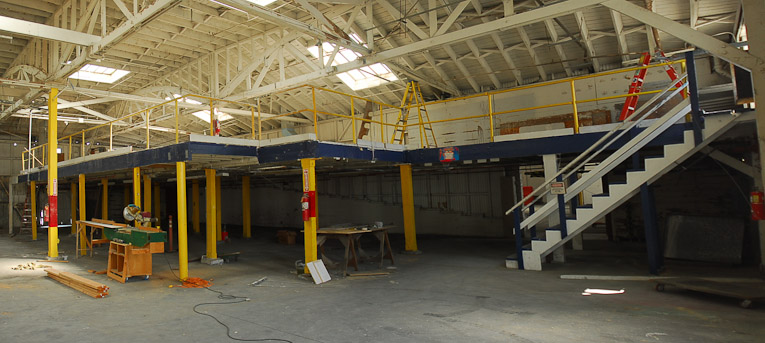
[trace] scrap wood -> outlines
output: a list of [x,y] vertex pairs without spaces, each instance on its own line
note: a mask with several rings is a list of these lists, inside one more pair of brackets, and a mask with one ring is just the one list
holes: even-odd
[[212,284],[211,282],[197,277],[191,277],[184,281],[182,285],[179,287],[188,288],[207,288],[213,285]]
[[96,298],[102,298],[108,294],[109,287],[92,280],[90,280],[72,273],[59,271],[51,268],[45,270],[50,278],[79,291]]
[[86,287],[76,283],[70,280],[53,275],[48,275],[53,279],[76,290],[80,291],[92,297],[97,298],[102,298],[109,294],[107,292],[97,291],[91,288]]
[[88,272],[98,275],[102,274],[106,274],[107,272],[107,270],[95,271],[97,270],[88,270]]
[[26,264],[20,264],[15,267],[11,267],[12,270],[34,270],[37,268],[43,269],[52,267],[50,266],[44,265],[33,263],[35,262],[30,262]]
[[388,272],[370,272],[368,273],[348,273],[348,276],[379,276],[390,275],[390,273]]

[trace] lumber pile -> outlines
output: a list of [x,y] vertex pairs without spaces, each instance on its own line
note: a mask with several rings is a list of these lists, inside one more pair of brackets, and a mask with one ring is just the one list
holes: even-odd
[[61,283],[88,295],[95,298],[102,298],[108,295],[109,287],[105,285],[68,272],[63,272],[52,268],[45,269],[49,277]]

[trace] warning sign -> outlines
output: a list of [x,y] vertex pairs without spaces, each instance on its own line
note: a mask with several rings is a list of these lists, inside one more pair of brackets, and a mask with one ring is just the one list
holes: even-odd
[[553,182],[550,184],[551,190],[551,194],[559,195],[561,194],[565,194],[566,192],[565,183],[563,182]]
[[307,169],[303,169],[303,188],[304,192],[308,192],[310,187],[310,183],[309,185],[310,179],[309,175],[310,177],[309,170]]

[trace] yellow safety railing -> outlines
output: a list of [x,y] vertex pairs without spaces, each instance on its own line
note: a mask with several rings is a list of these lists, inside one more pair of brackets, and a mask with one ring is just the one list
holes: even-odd
[[[432,105],[485,97],[487,100],[489,113],[461,117],[427,121],[419,123],[413,123],[404,125],[407,127],[459,121],[471,119],[488,118],[490,127],[490,137],[492,143],[494,140],[494,118],[499,115],[557,107],[567,106],[571,106],[573,111],[573,127],[574,133],[579,133],[580,125],[577,104],[592,102],[609,100],[657,93],[661,90],[647,91],[630,94],[624,94],[586,99],[576,99],[575,81],[583,80],[644,69],[661,67],[669,65],[678,64],[684,65],[685,61],[674,61],[616,70],[558,80],[544,82],[531,85],[502,90],[487,92],[442,100],[426,102],[423,106],[428,106]],[[500,111],[495,111],[494,106],[494,99],[496,95],[505,94],[525,90],[544,87],[554,85],[564,84],[567,82],[570,86],[571,97],[569,101],[559,102],[550,104]],[[409,108],[423,105],[411,105],[404,108]]]
[[[573,128],[575,133],[579,133],[580,123],[577,105],[590,102],[609,100],[638,95],[655,94],[659,90],[584,99],[577,98],[575,87],[577,81],[644,69],[676,64],[684,65],[684,61],[675,61],[610,71],[518,87],[510,89],[487,92],[442,100],[432,101],[417,105],[396,106],[372,99],[312,85],[303,85],[272,93],[258,99],[255,105],[194,94],[184,95],[63,137],[58,139],[62,147],[68,143],[67,159],[71,159],[74,144],[80,144],[80,156],[85,156],[86,146],[91,144],[86,142],[86,133],[91,132],[90,142],[103,141],[108,137],[108,147],[110,151],[114,149],[114,136],[140,129],[145,130],[145,149],[162,145],[151,143],[152,124],[174,120],[173,128],[162,127],[154,128],[169,133],[174,133],[174,142],[179,144],[181,135],[189,135],[190,132],[182,131],[179,126],[180,106],[197,111],[204,110],[210,112],[209,135],[215,135],[215,109],[225,105],[239,106],[233,111],[250,111],[250,138],[263,140],[263,121],[298,115],[305,115],[313,125],[313,130],[318,140],[320,131],[319,116],[333,117],[351,121],[352,137],[353,144],[358,142],[358,128],[365,125],[370,125],[369,132],[379,129],[380,138],[371,140],[385,143],[386,127],[410,127],[485,118],[489,121],[491,142],[495,139],[494,128],[495,116],[556,107],[571,106],[573,113]],[[386,114],[400,114],[404,111],[417,106],[428,106],[465,100],[485,97],[488,104],[488,113],[460,117],[417,122],[400,125],[386,122]],[[571,98],[567,101],[529,107],[497,111],[494,104],[497,95],[568,83],[570,88]],[[261,103],[264,98],[272,98],[283,94],[296,98],[294,104],[299,104],[297,96],[287,94],[291,92],[304,92],[310,92],[310,105],[297,110],[279,114],[266,114],[261,111]],[[57,158],[57,154],[48,152],[46,143],[22,152],[22,170],[45,166],[50,158]],[[362,101],[377,105],[378,109],[373,109],[368,118],[357,116],[357,103]],[[172,106],[173,111],[172,115],[163,114],[152,118],[152,112],[157,109],[165,109]],[[348,113],[338,113],[330,109],[334,106],[345,109],[350,109]],[[108,127],[108,134],[95,135],[95,131]],[[131,120],[139,116],[141,120]],[[371,128],[374,124],[379,128]],[[317,95],[322,97],[317,101]]]

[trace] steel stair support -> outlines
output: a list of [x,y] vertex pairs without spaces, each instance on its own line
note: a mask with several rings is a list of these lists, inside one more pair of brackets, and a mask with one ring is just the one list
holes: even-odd
[[699,97],[695,62],[693,50],[685,53],[689,98],[691,103],[691,114],[695,145],[699,145],[703,139],[702,131],[704,127],[703,120],[699,104]]
[[641,205],[643,216],[645,229],[646,249],[649,265],[649,272],[654,275],[658,275],[663,268],[663,257],[661,251],[661,247],[658,226],[658,220],[656,211],[654,191],[652,186],[645,183],[640,186],[641,200]]
[[[644,130],[631,140],[608,157],[592,170],[586,173],[576,182],[569,187],[564,197],[564,201],[569,201],[592,183],[598,180],[611,170],[626,160],[662,133],[690,110],[690,102],[686,99],[674,107],[668,114],[657,120],[649,127]],[[557,205],[555,202],[548,202],[527,219],[522,222],[521,226],[524,228],[535,224],[544,217],[550,214]]]
[[754,116],[751,112],[737,117],[732,116],[721,119],[717,118],[712,122],[707,120],[706,136],[700,145],[695,145],[693,130],[685,130],[683,143],[666,145],[664,157],[646,158],[646,171],[632,171],[627,173],[627,183],[610,183],[608,189],[608,195],[593,197],[593,208],[578,208],[577,213],[577,218],[567,220],[569,238],[561,239],[552,236],[552,241],[536,243],[536,249],[523,251],[525,269],[534,270],[541,270],[541,262],[542,258],[565,244],[572,237],[585,229],[605,214],[610,212],[640,191],[641,185],[650,184],[654,182],[678,164],[699,151],[705,146],[715,140],[739,121],[750,119]]

